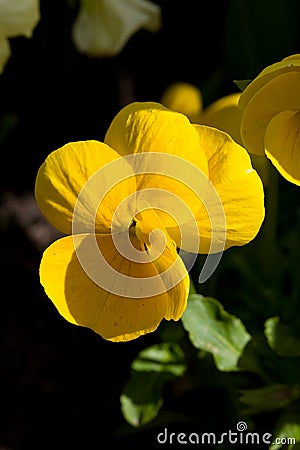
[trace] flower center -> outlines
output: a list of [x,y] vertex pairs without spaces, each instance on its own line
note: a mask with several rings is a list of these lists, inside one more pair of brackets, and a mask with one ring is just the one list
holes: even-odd
[[136,236],[139,242],[140,251],[144,251],[148,252],[151,248],[154,242],[150,241],[150,236],[151,232],[158,229],[162,231],[162,232],[166,232],[164,227],[161,222],[156,212],[152,209],[146,209],[136,215],[133,220],[129,228],[130,234]]

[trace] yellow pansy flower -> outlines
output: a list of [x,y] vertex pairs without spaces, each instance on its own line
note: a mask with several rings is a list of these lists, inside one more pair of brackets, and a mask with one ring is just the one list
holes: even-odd
[[32,33],[38,22],[40,17],[39,6],[39,0],[2,0],[0,3],[0,72],[1,74],[11,54],[10,49],[9,38],[20,36],[31,37]]
[[200,253],[220,252],[233,245],[244,245],[256,236],[264,217],[264,198],[261,180],[253,169],[247,152],[226,134],[213,128],[191,124],[185,115],[172,111],[157,103],[147,102],[134,102],[124,107],[113,120],[105,136],[104,142],[88,141],[69,143],[50,154],[40,168],[36,178],[35,195],[41,211],[54,226],[66,235],[49,246],[43,254],[40,269],[40,279],[45,291],[60,313],[71,323],[89,327],[106,339],[114,341],[127,341],[155,330],[163,319],[179,320],[185,310],[189,291],[188,256]]
[[72,35],[75,46],[80,52],[92,57],[104,57],[113,56],[119,53],[133,34],[142,28],[151,32],[158,31],[161,25],[161,11],[159,5],[147,0],[81,0],[79,11],[72,28]]
[[283,177],[296,185],[300,185],[300,141],[299,137],[300,123],[300,53],[285,58],[281,61],[267,67],[247,86],[240,97],[239,106],[243,113],[241,125],[241,137],[246,148],[252,153],[260,155],[266,155]]
[[203,107],[202,93],[198,87],[190,83],[178,81],[171,84],[166,88],[161,97],[161,103],[170,109],[185,114],[194,123],[194,117],[198,115],[202,111]]

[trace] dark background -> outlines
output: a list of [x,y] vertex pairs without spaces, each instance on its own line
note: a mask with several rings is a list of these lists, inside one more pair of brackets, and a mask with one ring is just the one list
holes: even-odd
[[[174,81],[188,81],[202,89],[205,105],[222,95],[238,90],[232,80],[252,78],[266,66],[290,54],[299,52],[299,7],[296,1],[184,1],[169,0],[157,2],[162,8],[162,28],[156,35],[142,30],[132,37],[120,54],[112,58],[91,59],[78,53],[73,45],[70,31],[77,11],[61,0],[41,0],[41,19],[34,32],[32,39],[16,38],[10,40],[12,55],[0,78],[0,147],[1,167],[0,190],[1,197],[0,222],[1,299],[0,306],[0,450],[53,450],[106,449],[118,444],[124,449],[157,448],[156,435],[166,426],[164,411],[174,410],[174,422],[168,417],[170,427],[177,425],[180,431],[215,431],[229,428],[233,412],[222,385],[227,379],[217,375],[217,384],[204,378],[202,390],[193,391],[192,387],[179,385],[166,387],[163,411],[156,422],[146,429],[136,430],[127,425],[120,411],[119,396],[130,372],[130,363],[139,351],[158,340],[156,333],[125,344],[115,344],[104,341],[91,331],[71,325],[59,316],[39,284],[38,268],[43,249],[57,237],[40,216],[33,199],[34,182],[38,168],[50,152],[70,141],[90,139],[102,140],[112,119],[122,106],[130,101],[158,101],[165,88]],[[177,418],[181,413],[190,420],[180,429]]]

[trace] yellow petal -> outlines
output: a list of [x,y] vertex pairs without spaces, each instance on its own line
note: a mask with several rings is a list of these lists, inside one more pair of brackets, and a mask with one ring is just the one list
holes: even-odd
[[171,110],[179,112],[184,114],[191,119],[194,115],[199,114],[202,110],[203,103],[202,102],[202,95],[200,89],[193,85],[189,83],[183,82],[176,82],[167,87],[161,98],[161,103]]
[[135,216],[136,221],[135,232],[142,250],[146,249],[148,256],[153,259],[153,264],[157,271],[161,275],[165,288],[169,295],[168,310],[165,317],[168,320],[172,319],[177,320],[181,317],[186,307],[186,302],[189,290],[189,277],[185,267],[176,250],[176,244],[171,239],[160,218],[160,215],[152,209],[146,209]]
[[199,139],[188,119],[182,114],[169,110],[159,103],[151,102],[133,102],[122,109],[114,118],[105,136],[105,143],[122,155],[126,155],[134,153],[160,152],[169,154],[183,158],[200,168],[205,173],[207,173],[207,164],[203,149],[199,148]]
[[281,175],[289,181],[299,186],[300,184],[300,111],[293,111],[287,110],[281,112],[272,119],[266,129],[265,138],[265,150],[267,156],[272,162]]
[[240,134],[240,126],[242,117],[242,113],[238,106],[238,104],[241,93],[233,93],[219,99],[215,101],[206,107],[203,112],[198,118],[197,123],[210,126],[218,129],[227,133],[237,142],[242,145]]
[[[178,313],[182,314],[185,308],[188,292],[186,279],[182,281],[167,292],[159,276],[157,267],[152,263],[136,263],[128,260],[121,256],[116,249],[110,235],[97,235],[96,239],[91,235],[77,235],[63,238],[53,243],[44,253],[40,268],[40,278],[47,294],[63,317],[71,323],[91,328],[105,339],[116,341],[128,341],[155,330],[164,317],[178,319]],[[152,289],[162,293],[149,297],[143,296],[152,282]],[[95,241],[97,247],[102,253],[104,259],[95,258]],[[113,292],[119,289],[128,295],[118,295]],[[102,284],[110,287],[109,291],[103,288]],[[172,307],[173,302],[176,305],[173,312]],[[138,240],[134,243],[138,249]]]
[[[158,208],[167,213],[176,214],[177,205],[180,200],[184,203],[195,213],[199,207],[197,197],[191,187],[191,183],[202,182],[201,176],[208,174],[207,162],[204,150],[199,144],[199,137],[187,117],[181,114],[167,109],[158,103],[132,103],[121,110],[119,114],[115,117],[105,137],[105,142],[121,154],[129,157],[136,154],[128,160],[137,175],[137,189],[145,192],[141,195],[151,195],[152,207]],[[163,214],[166,227],[171,225],[166,215]],[[150,202],[150,198],[145,199]]]
[[296,71],[282,74],[273,79],[266,84],[251,98],[246,107],[243,114],[241,126],[241,137],[246,148],[252,153],[260,155],[264,155],[264,137],[266,128],[273,117],[282,111],[287,110],[299,110],[300,106],[300,72]]
[[[126,161],[105,144],[95,141],[85,141],[68,144],[50,154],[39,170],[36,181],[35,194],[37,202],[41,210],[50,223],[65,234],[72,234],[72,224],[76,226],[76,232],[93,232],[94,228],[99,232],[109,232],[112,218],[116,208],[124,198],[135,192],[135,180],[132,176],[132,170]],[[77,213],[74,215],[75,204]],[[125,223],[130,219],[124,218]]]
[[251,99],[262,87],[274,78],[281,75],[285,73],[294,72],[300,72],[300,54],[296,54],[285,58],[281,61],[273,64],[265,68],[245,89],[242,93],[239,102],[239,106],[241,110],[244,110]]
[[[252,168],[250,158],[245,149],[232,140],[230,136],[216,129],[204,126],[195,125],[195,129],[198,131],[201,144],[205,146],[208,161],[210,186],[203,195],[203,205],[196,217],[200,242],[199,253],[212,253],[219,252],[232,246],[244,245],[253,239],[258,232],[264,218],[264,195],[261,181],[255,170]],[[173,238],[173,230],[168,230]],[[191,238],[196,239],[196,236],[191,234]],[[183,250],[190,251],[189,247]]]

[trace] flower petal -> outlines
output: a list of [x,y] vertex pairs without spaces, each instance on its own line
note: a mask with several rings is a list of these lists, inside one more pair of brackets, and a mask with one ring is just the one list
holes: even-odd
[[75,45],[79,51],[90,56],[94,57],[113,56],[120,52],[131,36],[141,28],[144,28],[150,31],[157,31],[160,27],[161,23],[160,12],[160,7],[152,2],[144,0],[82,0],[79,13],[73,25],[72,34]]
[[[44,253],[40,268],[40,277],[46,293],[53,302],[62,316],[71,323],[91,328],[106,339],[114,341],[127,341],[149,332],[154,331],[164,317],[178,319],[185,309],[188,292],[188,283],[185,279],[167,293],[159,276],[155,278],[156,287],[162,290],[160,294],[150,297],[143,297],[143,287],[149,278],[158,275],[158,269],[151,263],[140,264],[127,260],[118,253],[110,235],[97,235],[96,241],[105,259],[115,271],[115,275],[104,265],[99,264],[99,259],[93,259],[94,235],[76,235],[74,240],[72,236],[65,237],[53,243]],[[106,290],[90,278],[96,275],[101,278],[101,282],[109,282],[112,292]],[[138,289],[134,292],[130,292],[132,285],[130,281],[132,276],[138,279]],[[117,295],[113,291],[118,287],[128,292],[128,297]],[[86,258],[87,267],[82,267],[82,257]],[[121,274],[127,278],[126,283],[122,285]],[[76,253],[74,247],[76,243]],[[131,296],[135,293],[136,297]]]
[[[140,174],[137,178],[137,190],[152,190],[152,202],[160,202],[159,208],[163,211],[172,215],[179,200],[183,201],[195,213],[200,206],[199,201],[190,184],[198,179],[201,184],[204,176],[208,174],[207,162],[204,149],[200,146],[198,134],[185,115],[169,110],[160,104],[148,102],[136,102],[128,105],[119,112],[112,122],[105,136],[105,142],[124,156],[136,155],[144,157],[134,160],[135,165],[134,172]],[[170,226],[172,221],[164,214],[164,226]],[[173,200],[163,192],[175,195]],[[158,205],[151,204],[154,209]]]
[[[72,234],[72,225],[77,227],[74,232],[93,232],[95,228],[97,232],[110,232],[112,218],[116,209],[124,198],[135,192],[136,188],[135,182],[131,168],[123,158],[105,144],[95,141],[86,141],[67,144],[49,155],[39,170],[36,181],[35,190],[36,200],[41,210],[50,223],[63,233]],[[127,216],[122,222],[126,225],[130,218],[130,211]],[[76,210],[74,215],[75,205]]]
[[262,87],[274,78],[281,75],[285,73],[300,71],[300,54],[296,54],[285,58],[281,61],[271,65],[265,68],[245,89],[242,93],[239,102],[239,106],[241,110],[244,110],[251,99]]
[[273,117],[283,110],[299,110],[300,104],[300,72],[295,71],[282,74],[273,79],[266,84],[251,98],[246,107],[243,114],[241,126],[241,136],[244,144],[248,151],[260,155],[264,155],[264,137],[267,125]]
[[184,114],[188,117],[193,121],[193,117],[201,112],[203,105],[202,94],[199,88],[192,84],[185,82],[175,82],[168,86],[164,92],[161,98],[161,103],[171,110],[179,112]]
[[36,26],[40,18],[39,5],[39,0],[26,0],[18,1],[6,0],[2,0],[0,7],[0,27],[2,31],[6,37],[13,37],[17,36],[22,35],[26,37],[31,37],[33,30]]
[[[258,232],[264,218],[264,195],[262,183],[256,172],[252,167],[250,158],[245,149],[231,139],[229,135],[216,129],[195,124],[195,128],[198,132],[201,144],[205,145],[207,156],[211,186],[204,194],[202,208],[196,217],[200,239],[199,253],[216,253],[232,246],[238,246],[246,244],[254,238]],[[177,231],[168,229],[171,236],[175,238],[172,231]],[[196,236],[191,234],[190,238],[195,240]],[[184,250],[191,251],[187,246]]]
[[199,148],[199,140],[197,134],[190,123],[186,116],[166,108],[161,104],[153,102],[133,102],[123,108],[114,118],[106,134],[104,142],[113,148],[122,155],[126,155],[134,153],[145,153],[150,152],[165,153],[177,156],[185,159],[200,168],[205,173],[207,173],[207,164],[203,149]]
[[159,213],[151,209],[147,209],[136,215],[136,233],[141,249],[146,248],[149,256],[153,258],[153,264],[159,274],[161,274],[165,288],[169,295],[168,310],[165,317],[168,320],[172,319],[177,320],[181,317],[186,307],[186,302],[189,291],[189,277],[185,267],[176,250],[176,244],[171,239],[167,231],[162,224]]
[[218,129],[223,131],[227,133],[238,143],[242,145],[240,134],[240,126],[242,117],[242,113],[238,106],[238,104],[241,93],[233,93],[219,99],[215,101],[206,107],[203,111],[198,118],[196,123],[210,126]]
[[276,115],[270,122],[266,129],[265,138],[265,150],[267,156],[272,162],[281,175],[289,181],[299,186],[300,184],[300,111],[294,111],[286,110]]

